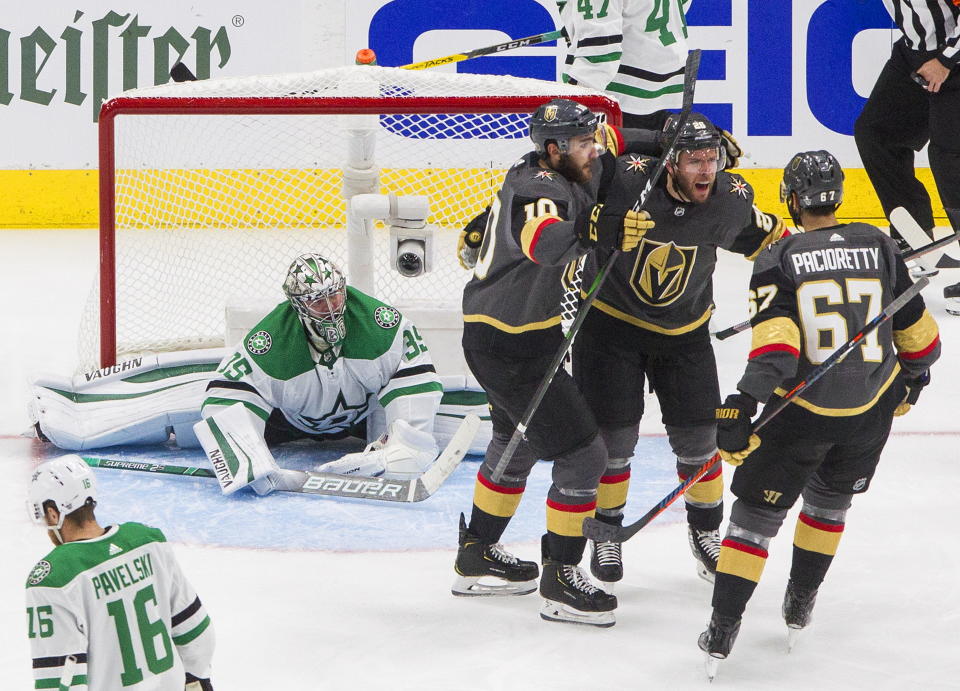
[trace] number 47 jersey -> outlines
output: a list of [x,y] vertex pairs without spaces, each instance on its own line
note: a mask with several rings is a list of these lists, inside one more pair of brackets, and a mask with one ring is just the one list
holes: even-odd
[[[737,389],[765,402],[772,392],[781,396],[856,334],[888,304],[911,285],[909,274],[894,242],[874,227],[861,222],[824,228],[785,237],[757,256],[750,285],[752,342],[748,365]],[[908,378],[916,377],[930,367],[940,355],[939,329],[919,293],[880,327],[865,337],[843,360],[792,402],[814,413],[829,416],[850,416],[870,409],[903,371]]]
[[33,568],[26,583],[27,622],[33,660],[34,689],[70,688],[103,691],[122,689],[183,691],[186,672],[198,678],[209,678],[214,642],[213,628],[201,602],[183,574],[161,531],[134,522],[109,527],[101,537],[67,543],[57,547]]

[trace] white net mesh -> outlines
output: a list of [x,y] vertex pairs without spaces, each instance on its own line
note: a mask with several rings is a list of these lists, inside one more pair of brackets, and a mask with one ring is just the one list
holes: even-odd
[[[116,359],[137,353],[223,345],[225,304],[280,302],[283,297],[280,287],[290,261],[304,251],[318,252],[338,263],[355,283],[347,259],[345,182],[369,186],[368,192],[429,196],[436,248],[434,270],[418,278],[404,278],[389,266],[388,230],[378,223],[374,229],[372,290],[378,298],[397,304],[418,303],[457,306],[469,273],[459,267],[454,253],[459,230],[488,204],[508,166],[530,149],[527,121],[535,105],[524,112],[504,112],[506,97],[573,97],[597,107],[596,92],[561,84],[496,76],[443,74],[374,67],[348,67],[305,74],[201,81],[131,91],[106,106],[101,128],[112,118],[115,178],[101,190],[101,202],[114,209],[115,227],[101,227],[101,234],[115,239]],[[97,290],[90,296],[81,327],[81,367],[99,364],[100,335],[111,333],[109,314],[101,319]],[[377,99],[377,111],[358,114],[350,99]],[[458,97],[473,97],[469,112],[458,112]],[[274,114],[277,102],[303,112]]]

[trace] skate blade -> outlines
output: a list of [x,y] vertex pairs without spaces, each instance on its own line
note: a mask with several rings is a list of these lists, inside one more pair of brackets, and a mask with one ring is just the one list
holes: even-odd
[[589,625],[603,628],[612,627],[616,622],[614,612],[585,612],[577,610],[562,603],[544,599],[540,614],[541,618],[548,621]]
[[791,653],[794,646],[799,638],[801,633],[804,630],[801,628],[792,627],[788,625],[787,638],[787,651],[789,655],[790,651]]
[[705,660],[704,664],[706,673],[709,680],[712,683],[716,677],[720,662],[725,658],[715,657],[708,653],[705,653]]
[[715,580],[715,574],[709,571],[701,562],[697,561],[696,566],[698,576],[709,583],[714,584]]
[[451,588],[452,595],[460,597],[480,597],[517,596],[529,594],[536,591],[539,583],[535,580],[520,582],[512,582],[496,579],[494,583],[480,583],[480,577],[458,576]]
[[598,579],[597,583],[600,588],[606,593],[611,595],[615,595],[616,586],[617,582],[613,581],[603,581]]

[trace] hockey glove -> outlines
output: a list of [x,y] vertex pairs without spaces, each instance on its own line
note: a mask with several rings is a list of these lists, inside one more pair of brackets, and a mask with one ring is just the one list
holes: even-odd
[[200,679],[189,673],[186,673],[185,686],[185,691],[213,691],[213,687],[209,679]]
[[911,380],[906,381],[907,393],[904,399],[897,407],[894,412],[894,416],[898,417],[906,414],[917,401],[923,388],[930,383],[930,372],[927,370]]
[[653,229],[655,225],[648,212],[618,209],[602,204],[597,204],[591,209],[585,235],[581,232],[580,241],[589,246],[596,246],[628,252],[635,248],[648,230]]
[[718,128],[721,136],[721,143],[725,150],[726,156],[726,161],[724,169],[727,170],[738,167],[739,159],[743,154],[743,152],[737,141],[729,131]]
[[594,136],[594,142],[599,154],[609,151],[614,156],[619,156],[623,142],[622,137],[617,128],[604,122],[597,129]]
[[458,261],[464,269],[471,270],[475,267],[486,228],[490,210],[489,204],[485,210],[469,222],[465,228],[461,231],[458,240],[457,251]]
[[757,401],[747,394],[737,393],[729,395],[721,406],[716,409],[715,415],[717,423],[717,443],[720,454],[724,461],[736,466],[741,465],[747,456],[759,447],[761,439],[752,432],[751,418],[755,415],[757,407]]

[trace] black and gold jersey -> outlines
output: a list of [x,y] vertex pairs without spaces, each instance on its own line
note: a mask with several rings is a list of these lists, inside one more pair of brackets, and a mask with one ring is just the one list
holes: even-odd
[[[714,307],[712,281],[719,247],[751,258],[787,231],[779,217],[762,212],[753,204],[754,194],[750,185],[738,174],[720,171],[709,200],[701,204],[681,202],[667,191],[665,174],[651,192],[645,207],[657,225],[645,235],[637,248],[619,257],[594,304],[595,309],[611,318],[602,320],[613,331],[632,339],[630,326],[643,331],[638,337],[657,340],[668,339],[670,343],[707,338],[707,326]],[[618,158],[616,172],[607,195],[607,204],[635,201],[658,163],[658,159],[632,154]],[[588,288],[610,253],[601,251],[591,254],[585,262],[583,290]]]
[[[786,237],[756,258],[749,294],[752,330],[752,343],[748,366],[737,388],[764,402],[773,392],[782,396],[858,332],[890,302],[912,284],[895,242],[871,225],[853,222]],[[829,416],[857,415],[871,408],[903,369],[911,377],[921,374],[940,356],[938,325],[926,309],[921,295],[916,296],[808,389],[791,402],[817,414]]]
[[567,267],[590,248],[578,240],[577,225],[586,223],[590,209],[594,205],[604,166],[612,167],[615,160],[609,152],[594,161],[591,181],[584,183],[573,183],[555,170],[541,166],[537,154],[531,153],[522,158],[507,172],[502,186],[492,204],[473,277],[465,287],[463,295],[464,348],[530,357],[556,350],[562,337],[560,325],[561,317],[562,280]]

